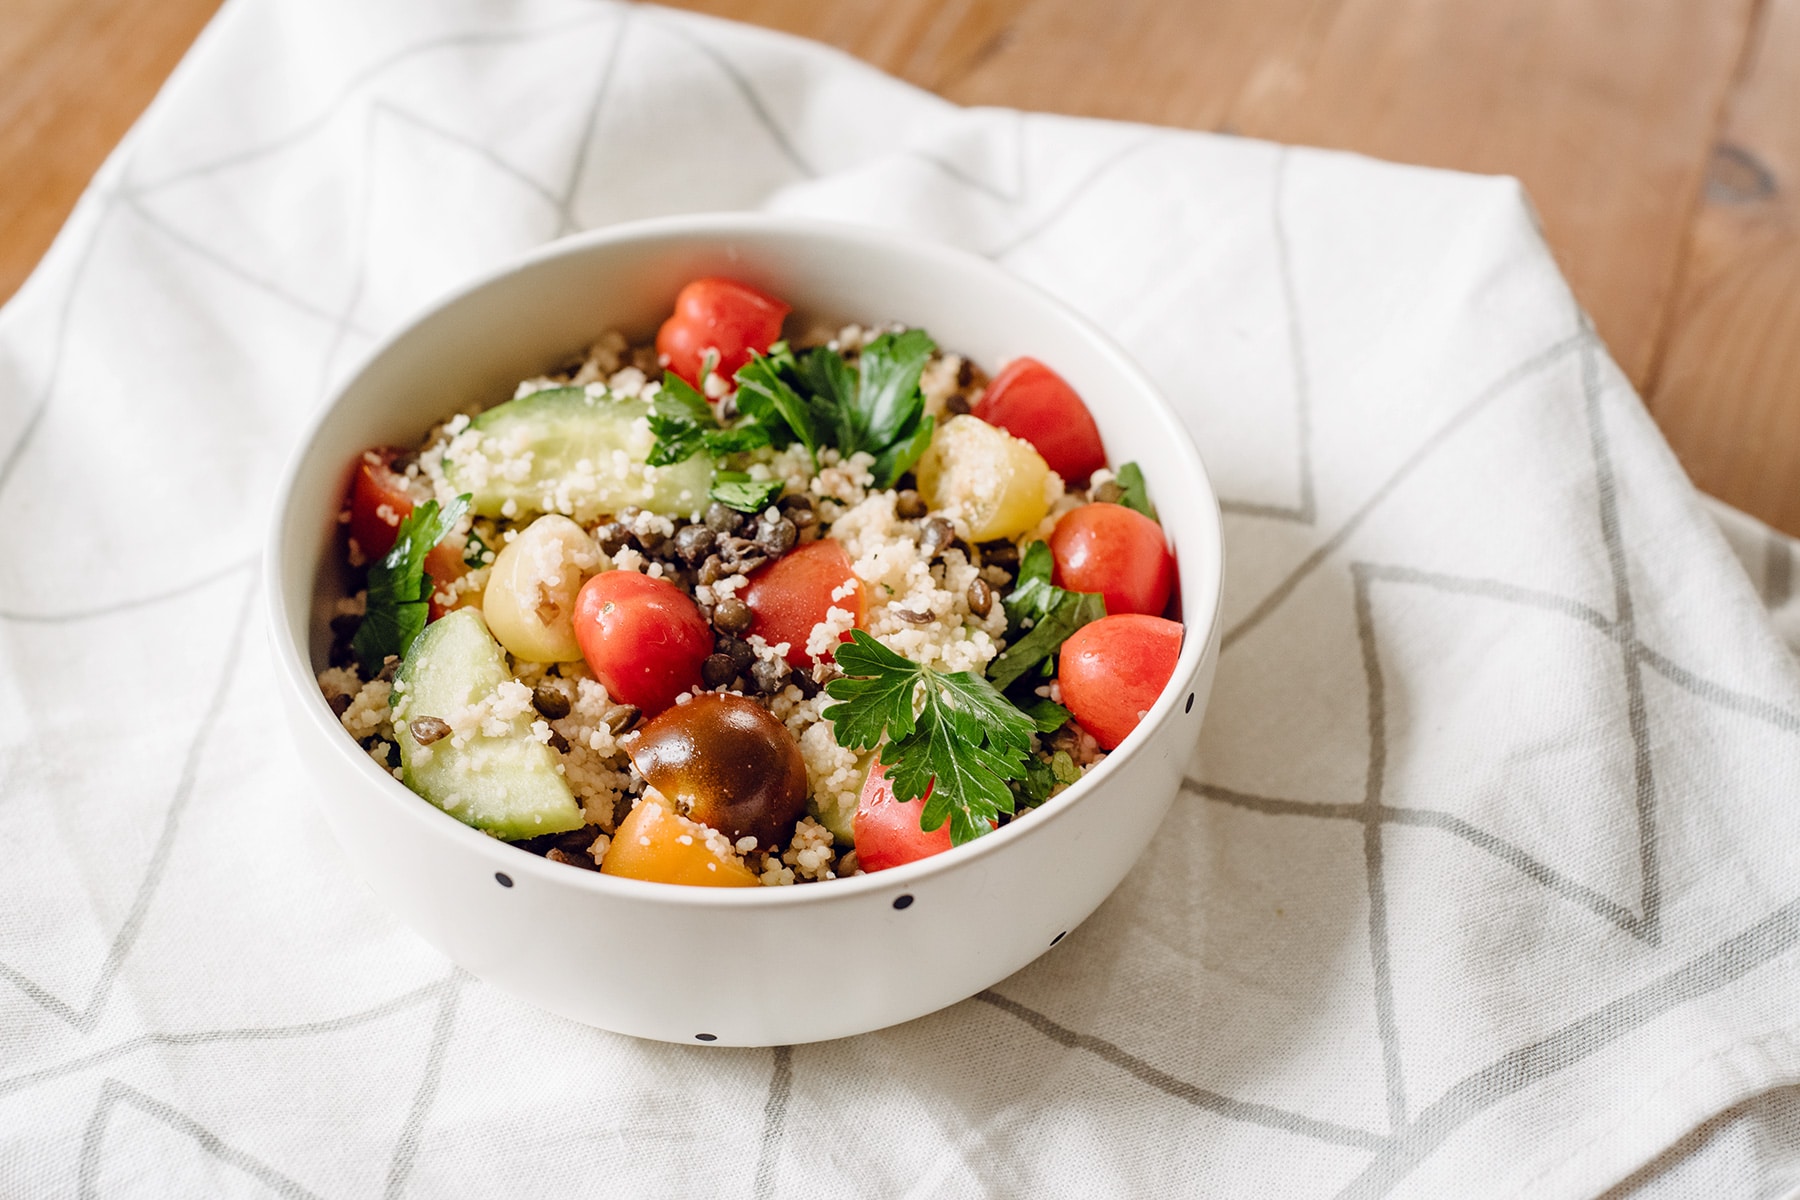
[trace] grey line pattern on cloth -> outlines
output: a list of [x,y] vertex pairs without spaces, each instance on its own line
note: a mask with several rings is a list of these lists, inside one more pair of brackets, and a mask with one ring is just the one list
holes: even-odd
[[[1393,1133],[1368,1171],[1343,1192],[1345,1196],[1379,1196],[1392,1188],[1437,1145],[1467,1121],[1506,1096],[1584,1058],[1675,1005],[1728,985],[1752,970],[1800,944],[1800,898],[1661,978],[1571,1023],[1548,1038],[1513,1053],[1469,1075]],[[1253,796],[1189,779],[1183,785],[1203,798],[1270,815],[1356,820],[1361,806],[1311,803]],[[1386,808],[1383,820],[1402,823],[1435,824],[1411,819],[1416,811]]]
[[1180,1080],[1107,1040],[1071,1030],[1034,1009],[990,989],[972,998],[1013,1016],[1046,1037],[1066,1047],[1087,1051],[1165,1094],[1229,1119],[1260,1125],[1325,1142],[1365,1150],[1377,1149],[1386,1143],[1380,1134],[1322,1120],[1257,1102],[1241,1100]]
[[1384,678],[1375,634],[1367,575],[1353,564],[1355,621],[1366,680],[1369,747],[1363,806],[1364,846],[1368,907],[1368,933],[1378,1036],[1381,1048],[1389,1125],[1395,1130],[1405,1122],[1407,1109],[1393,989],[1386,888],[1383,866],[1382,821],[1387,742]]
[[1428,436],[1336,529],[1221,638],[1222,654],[1255,628],[1286,600],[1304,579],[1354,534],[1371,512],[1446,441],[1479,412],[1520,383],[1552,365],[1579,346],[1589,335],[1584,331],[1570,335],[1533,354],[1495,379]]
[[193,793],[203,755],[223,709],[229,685],[240,664],[239,655],[258,586],[253,576],[240,603],[231,633],[225,641],[225,652],[218,680],[188,748],[179,780],[162,822],[161,830],[128,912],[114,936],[86,1004],[79,1008],[52,992],[4,961],[0,961],[0,978],[11,983],[40,1006],[84,1033],[91,1031],[99,1019],[119,973],[138,936],[176,844],[184,813]]
[[744,102],[746,107],[768,134],[796,173],[807,179],[817,178],[819,173],[769,110],[751,82],[735,64],[702,37],[667,22],[658,22],[659,26],[696,49],[724,74]]
[[101,193],[100,208],[73,265],[67,289],[60,303],[51,344],[51,358],[45,381],[31,405],[18,435],[0,465],[0,498],[4,495],[27,448],[32,442],[55,397],[65,360],[73,310],[99,242],[119,207],[117,194]]
[[[1382,891],[1379,835],[1369,836],[1385,822],[1437,827],[1500,859],[1548,889],[1586,907],[1651,946],[1658,944],[1659,880],[1654,806],[1655,786],[1639,665],[1649,666],[1692,694],[1726,708],[1800,732],[1800,718],[1693,674],[1645,646],[1637,639],[1629,580],[1593,349],[1589,342],[1583,347],[1582,404],[1589,426],[1601,525],[1619,616],[1614,618],[1566,597],[1493,580],[1463,578],[1398,566],[1352,562],[1357,622],[1369,684],[1370,786],[1363,805],[1320,804],[1253,796],[1189,779],[1186,786],[1209,799],[1274,815],[1364,820],[1371,907],[1371,956],[1376,968],[1376,1008],[1389,1075],[1389,1108],[1404,1113],[1404,1094],[1395,1088],[1389,1036],[1393,999],[1386,963],[1385,912],[1376,917]],[[1376,581],[1425,587],[1451,594],[1473,595],[1558,613],[1595,629],[1617,643],[1627,673],[1640,853],[1640,909],[1635,914],[1548,867],[1512,844],[1461,819],[1428,810],[1388,808],[1379,802],[1378,780],[1386,755],[1379,653],[1369,605],[1369,587]],[[1592,1052],[1590,1030],[1604,1032],[1610,1041],[1682,1000],[1727,984],[1745,971],[1800,941],[1800,901],[1755,928],[1776,931],[1771,937],[1744,943],[1741,934],[1661,982],[1637,993],[1644,1015],[1619,1029],[1617,1000],[1569,1027],[1585,1031],[1578,1036],[1559,1034],[1470,1076],[1412,1120],[1395,1121],[1395,1138],[1345,1195],[1383,1195],[1459,1125],[1531,1081]],[[1736,948],[1745,943],[1760,948],[1745,966]],[[1720,963],[1710,976],[1701,967],[1706,963]],[[1555,1052],[1533,1056],[1543,1046],[1555,1046]]]
[[1561,614],[1586,624],[1620,644],[1644,664],[1684,690],[1734,712],[1754,718],[1788,732],[1800,732],[1800,716],[1766,700],[1736,690],[1692,672],[1637,638],[1633,630],[1626,629],[1593,607],[1564,596],[1486,578],[1457,576],[1391,564],[1361,563],[1370,579],[1419,585],[1447,593],[1485,597]]
[[[1634,634],[1592,607],[1563,596],[1490,579],[1456,576],[1397,565],[1357,562],[1350,565],[1361,580],[1425,587],[1442,593],[1480,597],[1564,615],[1621,644],[1625,652],[1687,692],[1724,709],[1762,721],[1790,733],[1800,733],[1800,716],[1694,673],[1636,639]],[[1450,814],[1428,809],[1380,806],[1372,813],[1360,805],[1292,800],[1249,795],[1189,777],[1185,785],[1205,798],[1274,815],[1302,815],[1333,819],[1365,820],[1441,829],[1489,853],[1571,901],[1578,903],[1636,936],[1643,936],[1643,917],[1555,870],[1511,843]]]
[[318,1200],[317,1194],[251,1155],[228,1144],[185,1113],[117,1079],[108,1078],[104,1084],[83,1137],[78,1170],[78,1196],[85,1200],[97,1197],[107,1131],[113,1113],[121,1106],[130,1106],[184,1136],[213,1159],[249,1175],[279,1195],[297,1200]]
[[1009,186],[991,183],[970,173],[952,161],[928,151],[909,148],[901,152],[906,156],[936,168],[953,180],[986,197],[1007,205],[1016,205],[1028,197],[1025,161],[1025,146],[1026,114],[1018,110],[1006,110],[1012,121],[1013,131],[1011,139],[1013,166],[1013,180]]
[[1443,831],[1494,857],[1569,901],[1576,903],[1629,932],[1636,925],[1637,915],[1633,911],[1537,859],[1513,843],[1452,814],[1433,809],[1383,806],[1371,813],[1366,805],[1318,803],[1245,794],[1189,778],[1183,780],[1185,789],[1205,799],[1263,814],[1365,822],[1371,821]]
[[1339,1194],[1346,1200],[1385,1195],[1430,1153],[1462,1126],[1495,1103],[1583,1060],[1680,1004],[1723,988],[1800,945],[1800,899],[1796,899],[1675,969],[1537,1041],[1508,1054],[1462,1080],[1417,1115],[1408,1126],[1387,1143],[1365,1171]]
[[[1568,598],[1495,580],[1463,578],[1398,566],[1351,562],[1357,625],[1367,679],[1370,734],[1368,782],[1363,805],[1317,805],[1247,795],[1188,779],[1187,785],[1209,799],[1282,816],[1312,816],[1363,820],[1370,905],[1370,950],[1375,979],[1375,1003],[1395,1136],[1345,1195],[1383,1195],[1459,1125],[1524,1085],[1594,1051],[1596,1039],[1613,1040],[1680,1000],[1721,986],[1800,939],[1799,902],[1755,928],[1774,930],[1748,958],[1738,953],[1743,934],[1634,996],[1641,1002],[1634,1011],[1608,1004],[1549,1040],[1513,1053],[1483,1071],[1474,1073],[1409,1121],[1400,1077],[1388,951],[1380,831],[1386,822],[1438,827],[1508,864],[1542,886],[1590,910],[1653,947],[1660,941],[1660,873],[1657,849],[1656,787],[1641,669],[1647,665],[1686,690],[1729,710],[1759,717],[1790,729],[1800,727],[1791,715],[1687,671],[1639,642],[1598,369],[1598,353],[1584,318],[1579,344],[1582,412],[1588,427],[1601,533],[1614,597],[1614,616]],[[1387,738],[1379,651],[1369,593],[1377,581],[1482,597],[1564,615],[1596,630],[1618,645],[1626,686],[1628,725],[1632,743],[1640,873],[1639,909],[1635,913],[1561,874],[1505,840],[1447,813],[1385,807],[1380,794]],[[1246,630],[1292,590],[1292,575],[1235,632]],[[1301,566],[1315,568],[1326,556],[1317,552]],[[1341,531],[1321,549],[1342,543]],[[1417,451],[1401,471],[1417,466]]]
[[414,1008],[439,997],[448,989],[462,985],[461,969],[453,969],[449,975],[364,1009],[330,1018],[288,1025],[246,1026],[194,1031],[157,1032],[141,1034],[101,1050],[90,1052],[51,1066],[39,1068],[0,1080],[0,1098],[137,1053],[145,1048],[175,1048],[302,1039],[356,1028]]
[[436,1096],[441,1079],[444,1061],[454,1031],[457,1009],[462,993],[462,984],[471,978],[459,970],[440,996],[421,1078],[394,1149],[386,1182],[385,1195],[390,1200],[403,1195],[419,1150],[423,1127]]
[[1123,161],[1161,139],[1153,134],[1127,144],[1107,154],[1072,185],[1034,225],[982,253],[987,257],[998,260],[1012,253],[1056,224],[1095,186],[1111,173]]
[[0,621],[28,624],[64,624],[81,622],[132,611],[182,597],[244,570],[252,568],[260,561],[258,555],[236,560],[192,579],[155,592],[83,608],[75,608],[59,611],[40,611],[0,609]]
[[494,148],[386,99],[371,101],[370,109],[429,134],[446,143],[462,148],[485,162],[504,175],[528,189],[553,208],[559,207],[559,199],[548,186],[523,169],[507,160]]
[[1542,590],[1480,577],[1457,576],[1393,564],[1361,562],[1356,564],[1369,579],[1422,586],[1445,593],[1484,597],[1564,615],[1588,625],[1609,637],[1614,636],[1615,623],[1599,610],[1569,598]]
[[781,1151],[786,1136],[787,1110],[793,1086],[792,1046],[774,1046],[770,1084],[764,1106],[763,1122],[753,1183],[753,1195],[759,1200],[764,1200],[777,1195],[776,1180]]
[[[301,314],[328,324],[335,322],[337,317],[331,310],[304,297],[265,276],[250,270],[190,235],[148,208],[139,193],[121,192],[119,198],[123,208],[175,247],[212,266],[220,272],[281,302]],[[372,331],[358,329],[362,333],[372,336]]]
[[583,227],[573,209],[586,168],[592,140],[618,67],[620,53],[630,31],[630,22],[636,8],[625,8],[615,24],[611,42],[576,142],[569,174],[556,203],[559,215],[558,236],[571,233]]
[[1598,497],[1600,523],[1614,588],[1615,618],[1621,649],[1621,661],[1627,692],[1627,716],[1634,757],[1634,797],[1639,835],[1640,899],[1640,934],[1649,945],[1659,945],[1661,904],[1660,867],[1656,844],[1656,783],[1649,736],[1640,661],[1630,648],[1635,642],[1635,610],[1620,519],[1610,448],[1601,402],[1598,350],[1591,337],[1582,349],[1581,364],[1583,407],[1588,422]]
[[1767,607],[1773,610],[1785,606],[1792,594],[1792,550],[1788,537],[1771,529],[1768,534],[1765,551],[1763,598]]
[[1317,516],[1312,446],[1311,383],[1295,278],[1291,242],[1283,214],[1291,149],[1285,146],[1277,147],[1270,192],[1270,225],[1276,254],[1277,272],[1283,302],[1295,410],[1299,503],[1289,506],[1220,499],[1221,511],[1234,515],[1292,521],[1310,526]]
[[553,212],[562,213],[565,205],[544,183],[506,162],[490,147],[439,126],[384,99],[371,101],[364,115],[362,135],[362,170],[351,228],[361,251],[354,256],[355,266],[350,287],[332,319],[333,334],[320,361],[316,389],[322,398],[331,380],[337,358],[350,332],[368,339],[376,335],[353,320],[366,288],[369,257],[367,243],[376,198],[375,145],[382,117],[412,127],[471,154],[524,187],[545,202]]
[[338,355],[351,331],[354,313],[362,300],[366,286],[368,238],[375,193],[374,149],[381,110],[380,101],[365,109],[361,137],[361,168],[351,235],[357,248],[351,283],[333,319],[331,336],[321,357],[317,375],[316,390],[323,401]]
[[141,198],[191,180],[221,172],[286,150],[323,130],[355,93],[405,62],[437,51],[511,44],[533,41],[604,21],[616,11],[609,3],[604,11],[524,30],[476,30],[434,38],[399,49],[365,67],[352,76],[318,112],[267,141],[186,167],[153,181],[133,184],[130,190]]
[[1759,720],[1790,733],[1800,733],[1800,717],[1766,700],[1739,692],[1705,678],[1672,661],[1660,652],[1636,642],[1634,652],[1644,664],[1678,686],[1725,709]]
[[966,172],[953,162],[925,151],[911,149],[901,152],[908,158],[936,169],[949,178],[976,193],[1003,204],[1017,204],[1023,197],[1022,191],[1017,190],[1009,191],[988,183]]

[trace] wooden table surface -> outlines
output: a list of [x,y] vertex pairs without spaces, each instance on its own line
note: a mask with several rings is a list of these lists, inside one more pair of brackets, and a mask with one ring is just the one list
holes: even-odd
[[[951,100],[1148,122],[1350,149],[1396,160],[1521,177],[1540,210],[1550,243],[1578,295],[1699,486],[1794,534],[1800,527],[1800,0],[1107,0],[676,0],[679,6],[770,26],[824,41]],[[81,189],[217,7],[217,0],[0,0],[0,298],[11,295],[47,246]]]

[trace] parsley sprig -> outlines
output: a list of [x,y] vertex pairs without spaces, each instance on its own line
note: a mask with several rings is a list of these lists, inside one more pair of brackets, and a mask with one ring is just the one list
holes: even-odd
[[739,409],[751,421],[776,433],[777,446],[799,440],[817,462],[819,450],[834,445],[844,457],[862,451],[876,456],[872,470],[877,488],[887,489],[918,460],[928,446],[936,421],[925,413],[920,375],[937,346],[923,330],[882,333],[864,346],[854,367],[829,346],[819,346],[797,356],[786,343],[775,344],[767,355],[755,355],[736,375]]
[[1017,585],[1003,600],[1010,627],[1008,648],[989,665],[988,677],[997,688],[1004,689],[1033,672],[1046,677],[1054,671],[1054,657],[1064,642],[1079,628],[1106,615],[1103,597],[1097,594],[1072,592],[1052,585],[1053,556],[1047,544],[1041,541],[1030,544],[1022,559]]
[[721,425],[708,402],[700,392],[672,372],[668,372],[653,400],[648,422],[656,440],[647,459],[648,465],[661,467],[681,462],[703,451],[716,456],[759,448],[770,444],[770,430],[758,424],[746,423],[728,428]]
[[898,800],[909,803],[930,792],[921,815],[921,828],[929,832],[950,823],[952,844],[960,845],[990,831],[999,815],[1013,813],[1016,799],[1008,781],[1026,780],[1036,723],[981,677],[968,672],[943,673],[905,659],[859,629],[836,652],[836,661],[846,676],[829,684],[826,691],[837,702],[824,710],[840,745],[859,751],[881,747],[880,757]]
[[727,455],[772,445],[772,430],[756,420],[741,421],[729,427],[722,425],[704,395],[672,372],[667,372],[662,385],[655,395],[648,421],[656,440],[647,459],[648,465],[661,467],[681,462],[701,452],[715,458],[715,471],[708,497],[740,512],[760,512],[781,492],[781,481],[754,481],[749,474],[717,466],[717,460]]
[[358,660],[367,667],[378,667],[388,655],[404,656],[427,623],[429,602],[435,583],[424,570],[424,561],[432,549],[453,530],[468,508],[472,497],[465,493],[440,511],[435,499],[416,506],[398,526],[394,546],[382,560],[371,565],[368,572],[365,615],[352,640],[352,649]]

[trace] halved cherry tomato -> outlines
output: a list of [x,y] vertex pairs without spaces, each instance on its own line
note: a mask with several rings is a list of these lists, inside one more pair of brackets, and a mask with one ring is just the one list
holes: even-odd
[[808,802],[808,774],[799,748],[791,732],[760,703],[736,694],[704,693],[668,709],[619,739],[645,781],[671,800],[679,803],[689,817],[723,833],[733,843],[746,836],[754,837],[765,850],[787,843]]
[[1174,559],[1166,546],[1159,524],[1124,505],[1096,502],[1071,510],[1058,521],[1048,541],[1054,560],[1053,583],[1071,591],[1103,594],[1108,615],[1132,613],[1162,614],[1174,579]]
[[[412,512],[416,502],[411,482],[391,466],[404,452],[396,448],[382,446],[365,452],[357,463],[348,500],[349,531],[365,561],[378,561],[393,548],[399,524]],[[425,569],[435,583],[430,616],[433,621],[444,614],[434,597],[436,589],[468,572],[464,557],[466,542],[461,536],[450,536],[433,548],[426,557]]]
[[[805,647],[814,627],[826,619],[829,609],[837,607],[852,613],[855,626],[862,627],[867,614],[863,591],[841,542],[828,537],[798,548],[751,575],[742,597],[754,616],[749,632],[761,637],[772,646],[786,642],[790,648],[785,656],[791,665],[804,668],[816,663]],[[848,594],[833,597],[848,586]]]
[[614,700],[636,706],[647,716],[654,716],[673,704],[677,696],[701,684],[701,664],[715,646],[711,629],[693,601],[670,581],[615,569],[595,576],[585,583],[576,599],[574,629],[586,663]]
[[897,866],[949,850],[953,844],[948,820],[935,831],[925,832],[920,827],[920,816],[932,789],[928,787],[924,796],[915,801],[903,803],[897,800],[881,763],[877,761],[872,767],[863,787],[853,825],[857,858],[863,869],[871,872]]
[[1179,657],[1183,631],[1181,623],[1140,613],[1108,616],[1083,626],[1067,639],[1060,650],[1058,675],[1062,700],[1077,722],[1094,736],[1102,748],[1111,751],[1131,733],[1153,705],[1172,676]]
[[1077,393],[1056,372],[1035,359],[1024,357],[1012,361],[992,380],[973,409],[973,415],[1032,444],[1052,470],[1069,483],[1082,487],[1094,471],[1106,465],[1105,449],[1092,415]]
[[642,799],[620,825],[601,863],[601,873],[653,882],[702,886],[739,887],[759,886],[760,881],[735,854],[722,853],[709,843],[701,824],[677,814],[654,800]]
[[656,338],[657,353],[665,357],[669,369],[697,388],[706,353],[713,349],[720,356],[715,370],[728,379],[749,360],[751,351],[765,352],[780,337],[781,325],[792,306],[751,286],[729,279],[713,277],[692,281],[679,291],[672,316],[661,325]]
[[407,479],[390,466],[403,453],[398,448],[380,447],[365,452],[358,461],[352,480],[348,504],[349,517],[348,530],[365,560],[373,561],[385,556],[394,543],[398,525],[412,510],[414,501]]

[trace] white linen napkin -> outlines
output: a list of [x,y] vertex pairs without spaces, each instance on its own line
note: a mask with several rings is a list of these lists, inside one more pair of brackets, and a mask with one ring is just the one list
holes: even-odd
[[[1223,137],[949,105],[811,43],[663,10],[570,0],[231,1],[99,175],[41,268],[0,316],[0,498],[11,533],[0,561],[0,1192],[9,1195],[1154,1195],[1587,1195],[1625,1180],[1680,1188],[1651,1161],[1714,1115],[1800,1078],[1800,676],[1765,606],[1797,633],[1793,546],[1732,515],[1723,537],[1557,275],[1517,184]],[[895,1030],[788,1050],[712,1050],[637,1042],[547,1017],[456,971],[369,900],[316,823],[279,719],[254,589],[272,478],[325,389],[382,333],[467,276],[559,234],[658,213],[733,208],[812,214],[900,228],[982,252],[1070,301],[1128,345],[1188,419],[1226,502],[1228,572],[1219,680],[1188,788],[1134,876],[1052,954],[978,998]],[[830,945],[798,954],[789,979],[831,970]],[[1758,1189],[1779,1172],[1752,1153]]]

